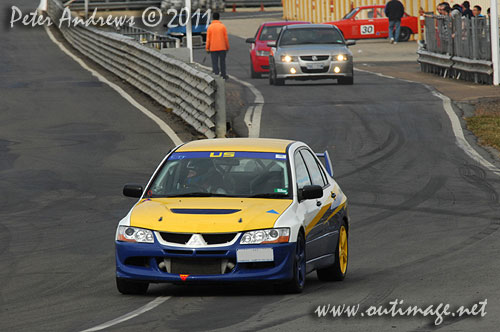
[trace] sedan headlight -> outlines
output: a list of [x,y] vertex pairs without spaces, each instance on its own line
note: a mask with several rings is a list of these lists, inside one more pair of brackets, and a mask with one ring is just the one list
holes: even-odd
[[144,243],[154,243],[154,236],[151,230],[133,227],[127,226],[119,226],[117,237],[117,241],[133,242]]
[[281,61],[284,62],[290,63],[291,62],[295,62],[297,61],[297,57],[287,55],[283,55],[282,57],[281,55]]
[[335,59],[338,61],[347,61],[348,57],[346,56],[348,55],[340,54],[336,56],[335,55]]
[[290,228],[277,228],[273,229],[268,229],[251,231],[244,233],[240,241],[240,244],[255,244],[278,243],[282,243],[289,242],[290,232]]
[[256,53],[257,56],[269,56],[270,54],[270,52],[269,51],[261,50],[257,50]]

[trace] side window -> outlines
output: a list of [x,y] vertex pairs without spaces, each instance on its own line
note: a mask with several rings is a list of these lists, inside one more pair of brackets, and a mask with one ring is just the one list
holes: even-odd
[[364,20],[374,18],[374,9],[370,8],[364,8],[366,9],[361,9],[358,13],[355,18],[357,20]]
[[385,13],[384,8],[379,8],[377,9],[376,10],[376,18],[386,18],[386,17]]
[[311,178],[312,184],[314,185],[318,185],[322,187],[326,186],[325,185],[324,178],[315,158],[309,150],[301,150],[300,152],[302,155],[304,159]]
[[296,152],[294,157],[295,161],[295,168],[297,185],[299,189],[300,189],[307,185],[311,185],[311,183],[307,169],[303,159],[300,154],[299,152]]

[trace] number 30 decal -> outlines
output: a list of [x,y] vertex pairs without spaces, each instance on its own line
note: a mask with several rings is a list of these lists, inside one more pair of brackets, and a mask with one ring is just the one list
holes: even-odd
[[363,35],[374,34],[374,25],[361,25],[360,28],[360,34]]

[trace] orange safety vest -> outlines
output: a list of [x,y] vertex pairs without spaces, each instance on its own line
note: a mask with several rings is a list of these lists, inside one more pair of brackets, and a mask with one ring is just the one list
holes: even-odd
[[209,26],[207,30],[206,46],[206,50],[211,52],[229,50],[229,44],[227,32],[226,27],[218,20],[213,20]]

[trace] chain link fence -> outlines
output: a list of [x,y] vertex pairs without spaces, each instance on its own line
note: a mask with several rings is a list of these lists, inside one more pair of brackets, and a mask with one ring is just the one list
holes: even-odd
[[447,77],[488,84],[492,84],[492,73],[490,27],[490,20],[486,17],[477,17],[467,18],[459,15],[455,17],[447,16],[434,16],[425,18],[425,47],[418,51],[422,71],[438,74]]

